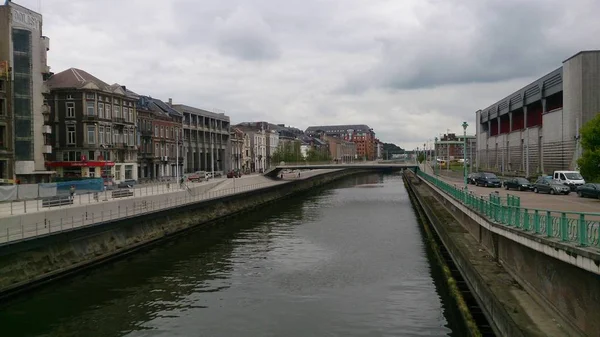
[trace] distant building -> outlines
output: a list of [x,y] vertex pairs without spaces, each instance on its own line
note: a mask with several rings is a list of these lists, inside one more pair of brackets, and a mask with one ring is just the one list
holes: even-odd
[[181,104],[172,104],[172,107],[183,115],[183,168],[186,173],[198,171],[227,171],[230,167],[229,143],[230,133],[230,118],[223,113],[212,112],[205,110]]
[[47,103],[50,107],[49,121],[47,123],[53,131],[49,139],[55,150],[47,159],[46,166],[62,177],[98,177],[113,178],[116,183],[126,179],[137,179],[137,169],[136,104],[137,98],[129,94],[124,86],[117,84],[109,84],[80,69],[71,68],[51,76],[46,83],[50,91],[46,96]]
[[245,135],[243,131],[235,127],[231,128],[230,144],[231,150],[229,151],[231,155],[231,169],[238,170],[242,170],[244,163],[243,164],[244,138]]
[[265,129],[265,124],[258,122],[260,123],[243,123],[233,126],[248,135],[250,156],[248,156],[250,165],[245,167],[248,172],[264,172],[267,167],[267,133]]
[[357,155],[356,150],[356,144],[353,142],[347,141],[341,138],[323,135],[321,139],[328,143],[328,149],[330,156],[331,160],[342,163],[348,163],[354,161]]
[[0,5],[0,183],[14,183],[17,179],[22,183],[31,183],[48,181],[53,172],[45,170],[45,162],[54,151],[48,137],[54,130],[44,124],[49,115],[49,107],[44,100],[44,95],[47,91],[43,80],[50,75],[50,68],[47,64],[47,52],[49,48],[49,38],[42,35],[42,15],[9,1],[3,1],[4,5]]
[[357,147],[357,158],[363,160],[375,160],[376,156],[375,133],[372,128],[366,125],[330,125],[326,126],[312,126],[306,129],[305,133],[309,136],[316,136],[323,134],[329,136],[338,137],[347,141],[350,141],[355,143]]
[[[434,152],[437,158],[441,160],[460,160],[464,159],[463,152],[465,135],[457,135],[453,133],[449,133],[443,135],[434,146],[435,150]],[[468,163],[473,163],[477,152],[476,140],[476,136],[470,135],[466,135],[467,145],[467,149],[466,158]],[[428,155],[432,155],[430,152]]]
[[[140,134],[138,146],[139,150],[138,156],[139,168],[138,178],[144,180],[160,179],[166,177],[175,177],[183,174],[183,168],[184,158],[182,132],[182,121],[183,115],[178,111],[171,107],[172,101],[166,103],[160,100],[147,96],[138,96],[136,104],[138,116],[137,123],[138,134]],[[179,172],[176,171],[179,166]]]
[[520,172],[527,176],[543,173],[551,173],[555,170],[575,169],[582,151],[579,142],[579,129],[600,112],[600,51],[581,51],[564,61],[562,66],[486,108],[476,111],[477,145],[477,160],[479,168],[500,171]]
[[383,143],[378,139],[376,139],[376,159],[382,159],[383,157]]

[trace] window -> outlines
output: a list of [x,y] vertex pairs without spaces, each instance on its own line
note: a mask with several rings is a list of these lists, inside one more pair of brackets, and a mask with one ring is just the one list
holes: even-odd
[[92,161],[95,160],[94,154],[95,156],[95,151],[88,151],[88,160]]
[[105,117],[106,119],[110,119],[112,118],[111,115],[111,105],[107,103],[105,106]]
[[131,121],[128,118],[128,109],[127,107],[123,107],[123,117],[125,120],[126,121]]
[[164,128],[162,125],[160,128],[160,137],[163,138],[164,138]]
[[111,144],[111,128],[110,126],[106,126],[105,131],[105,140],[107,144]]
[[125,165],[125,179],[133,179],[133,165]]
[[155,137],[158,137],[159,135],[158,126],[155,125]]
[[168,147],[167,145],[166,150],[165,156],[169,156],[169,145]]
[[88,144],[95,144],[95,126],[88,126],[87,129],[87,140]]
[[73,102],[67,102],[66,105],[66,117],[70,118],[74,118],[75,116],[75,103]]
[[0,125],[0,148],[6,148],[7,146],[7,139],[6,126],[4,125]]
[[95,98],[95,93],[86,93],[86,99],[91,100],[89,99],[94,100]]
[[176,138],[175,137],[174,133],[174,129],[172,126],[171,129],[170,134],[172,139]]
[[98,144],[104,144],[104,128],[103,126],[99,126],[98,133]]
[[104,118],[104,103],[99,102],[98,105],[98,117],[100,118]]
[[0,116],[5,116],[6,114],[6,103],[5,99],[1,98],[0,99]]
[[68,125],[67,128],[67,144],[71,144],[72,145],[76,143],[76,134],[75,136],[76,130],[76,126],[74,125]]
[[95,115],[95,102],[86,102],[86,108],[88,116],[91,116]]
[[117,180],[121,180],[121,165],[115,165],[115,179]]
[[121,118],[121,113],[120,106],[115,105],[113,109],[114,109],[114,117],[117,118]]
[[154,151],[155,156],[158,156],[159,152],[158,143],[155,143],[155,153]]
[[133,130],[129,130],[129,139],[128,144],[129,146],[133,146],[134,144],[134,132]]
[[132,121],[133,121],[134,117],[133,112],[134,111],[133,108],[130,108],[129,111],[129,120]]

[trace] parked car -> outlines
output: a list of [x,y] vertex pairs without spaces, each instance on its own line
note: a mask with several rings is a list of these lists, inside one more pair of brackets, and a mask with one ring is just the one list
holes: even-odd
[[576,191],[577,187],[585,184],[585,180],[578,171],[554,171],[553,175],[553,179],[565,185],[569,186],[572,191]]
[[520,177],[516,177],[518,178],[511,178],[503,182],[503,184],[506,190],[512,189],[516,189],[520,191],[528,191],[533,190],[533,184],[531,184],[527,179]]
[[494,187],[501,187],[501,182],[500,180],[495,174],[491,173],[486,173],[484,172],[479,174],[479,175],[475,177],[475,186]]
[[570,188],[555,180],[551,179],[547,177],[540,177],[534,185],[534,192],[537,193],[541,192],[545,193],[556,194],[563,194],[568,195],[570,192]]
[[471,184],[475,185],[475,179],[481,174],[479,173],[470,173],[467,178],[468,183]]
[[187,176],[187,180],[193,182],[199,182],[205,180],[205,172],[203,171],[197,171],[193,173],[192,173]]
[[227,174],[227,178],[237,178],[241,177],[241,172],[238,170],[230,170]]
[[591,197],[600,199],[600,184],[594,183],[587,183],[578,187],[577,186],[576,191],[579,197]]
[[122,181],[118,184],[118,188],[130,188],[137,184],[137,181],[132,179],[129,179]]

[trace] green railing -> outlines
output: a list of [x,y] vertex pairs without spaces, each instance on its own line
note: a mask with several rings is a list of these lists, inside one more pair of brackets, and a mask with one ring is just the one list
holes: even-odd
[[490,220],[508,227],[512,227],[523,231],[532,233],[552,239],[557,239],[563,242],[571,242],[583,247],[587,246],[600,247],[600,213],[567,212],[521,207],[519,196],[509,195],[502,197],[492,192],[488,197],[478,196],[469,191],[448,183],[419,170],[418,176],[434,185],[442,191],[471,209],[477,212]]

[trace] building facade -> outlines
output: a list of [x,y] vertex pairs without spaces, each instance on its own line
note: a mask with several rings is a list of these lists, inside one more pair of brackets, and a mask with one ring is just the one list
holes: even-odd
[[242,170],[244,163],[243,159],[244,143],[244,139],[245,133],[238,128],[232,127],[230,135],[230,144],[231,150],[230,148],[231,162],[231,169],[236,170]]
[[329,155],[332,161],[340,163],[352,163],[357,155],[356,148],[356,143],[345,140],[337,137],[323,135],[322,140],[326,141],[328,144],[327,148],[329,152]]
[[357,159],[364,160],[375,160],[377,155],[375,131],[367,125],[331,125],[327,126],[312,126],[306,129],[306,134],[309,136],[316,136],[323,134],[330,136],[338,137],[356,144]]
[[136,104],[138,113],[138,130],[141,135],[140,140],[138,144],[139,150],[138,162],[140,163],[138,177],[143,180],[150,180],[168,178],[175,178],[178,174],[182,176],[183,170],[183,159],[182,122],[183,115],[178,111],[171,107],[171,100],[167,103],[157,99],[146,96],[139,96]]
[[171,106],[183,115],[182,126],[183,124],[183,161],[184,173],[188,173],[198,171],[227,171],[230,167],[229,145],[230,139],[230,118],[223,113],[216,113],[201,109],[196,108],[181,104],[175,104]]
[[[466,159],[463,154],[465,135],[457,135],[453,133],[443,134],[434,146],[434,152],[437,159],[449,161]],[[476,136],[470,135],[466,135],[466,144],[467,148],[466,157],[468,163],[474,163],[477,152]]]
[[49,39],[42,35],[42,15],[6,0],[0,7],[0,183],[31,183],[49,181],[52,172],[45,169],[44,164],[46,157],[52,153],[52,148],[47,142],[47,133],[52,131],[44,126],[44,118],[48,113],[48,108],[44,102],[44,93],[48,90],[44,85],[44,78],[50,75],[50,69],[47,64],[47,52],[49,48]]
[[136,106],[137,98],[128,94],[126,88],[117,84],[110,85],[80,69],[71,68],[62,72],[52,75],[46,83],[50,91],[45,97],[50,109],[48,125],[52,130],[50,141],[55,150],[46,162],[46,167],[56,172],[57,176],[66,178],[97,177],[111,178],[116,183],[128,179],[137,179],[137,175]]
[[577,160],[581,154],[579,143],[579,129],[588,121],[596,116],[600,111],[600,51],[582,51],[564,61],[562,67],[557,69],[490,106],[476,112],[477,138],[477,164],[480,168],[502,172],[506,171],[519,172],[527,176],[551,173],[555,170],[577,169]]

